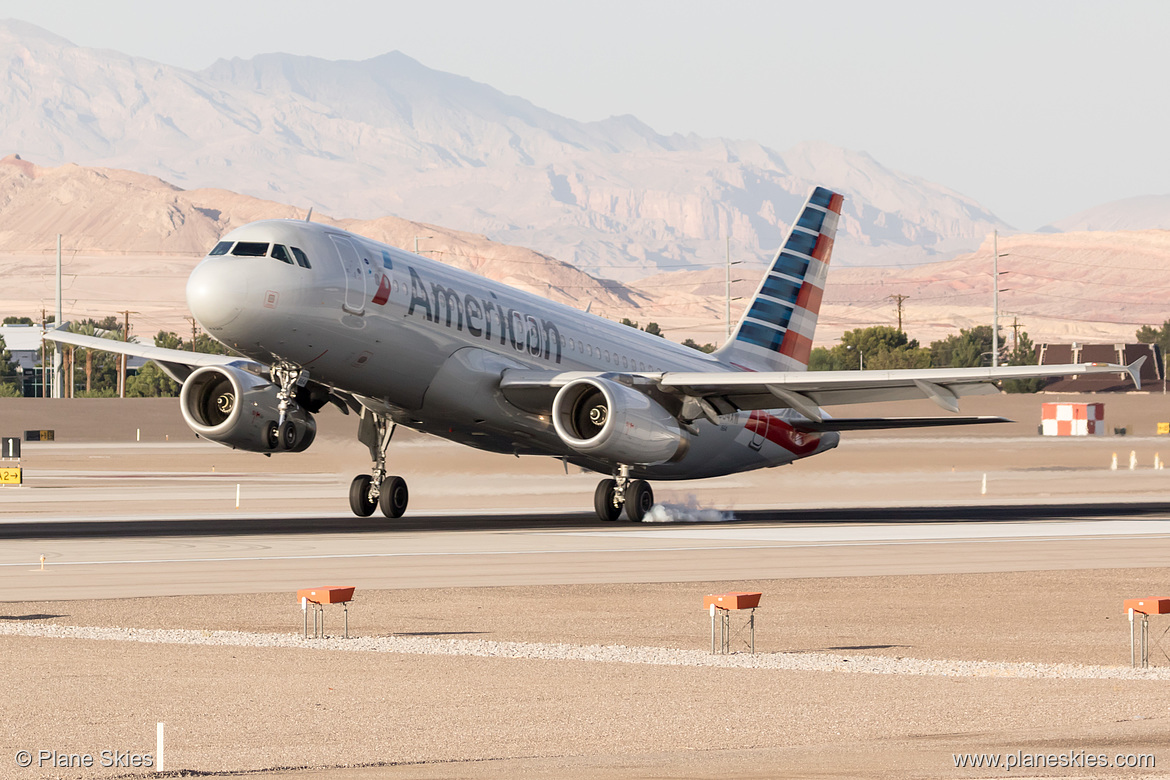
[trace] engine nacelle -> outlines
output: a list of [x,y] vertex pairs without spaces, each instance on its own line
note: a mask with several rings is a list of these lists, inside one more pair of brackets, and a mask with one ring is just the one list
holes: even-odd
[[[243,370],[228,366],[205,366],[193,372],[183,384],[180,396],[181,412],[188,426],[200,436],[234,448],[257,452],[279,451],[276,423],[279,418],[278,388],[272,382]],[[296,424],[299,435],[294,451],[305,450],[315,437],[316,425],[312,416],[300,408],[286,416]]]
[[675,460],[684,454],[686,441],[676,419],[664,408],[645,394],[612,380],[591,377],[574,380],[560,389],[553,402],[552,415],[555,430],[564,443],[581,453],[625,465],[647,465]]

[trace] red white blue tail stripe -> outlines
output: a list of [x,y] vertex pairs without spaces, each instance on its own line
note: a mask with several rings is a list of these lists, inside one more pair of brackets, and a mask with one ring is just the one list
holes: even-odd
[[718,353],[722,359],[753,370],[807,370],[812,343],[843,199],[841,195],[818,186],[812,192],[762,282],[731,340]]

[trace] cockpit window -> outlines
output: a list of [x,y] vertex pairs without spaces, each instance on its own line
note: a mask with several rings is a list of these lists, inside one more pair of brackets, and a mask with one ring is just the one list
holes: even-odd
[[296,247],[291,247],[292,252],[295,257],[298,264],[305,268],[311,268],[311,265],[304,251]]
[[232,252],[233,256],[248,257],[262,257],[268,255],[269,243],[249,242],[238,242]]
[[293,261],[285,247],[285,246],[279,244],[275,244],[272,249],[271,256],[276,259],[289,264],[293,264]]
[[215,246],[208,254],[211,256],[226,255],[231,247],[233,242],[227,241],[221,241],[215,245]]

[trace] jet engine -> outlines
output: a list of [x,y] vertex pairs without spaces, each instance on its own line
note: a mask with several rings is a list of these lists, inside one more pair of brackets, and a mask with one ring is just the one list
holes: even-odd
[[[278,433],[279,405],[277,386],[264,378],[231,366],[205,366],[193,372],[183,384],[180,396],[181,412],[188,426],[200,436],[236,449],[266,453],[282,449]],[[305,450],[315,437],[316,425],[314,418],[300,407],[285,416],[295,427],[296,436],[291,451]]]
[[643,465],[666,462],[680,458],[685,452],[686,440],[676,419],[664,408],[645,394],[617,382],[604,378],[590,377],[571,381],[559,390],[553,401],[552,416],[555,430],[563,442],[578,452],[622,465]]

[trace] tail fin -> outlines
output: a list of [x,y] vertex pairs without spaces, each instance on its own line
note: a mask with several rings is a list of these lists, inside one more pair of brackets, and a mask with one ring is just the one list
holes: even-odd
[[807,369],[832,248],[843,200],[842,195],[817,186],[811,193],[730,340],[715,353],[716,357],[745,369],[771,371],[802,371]]

